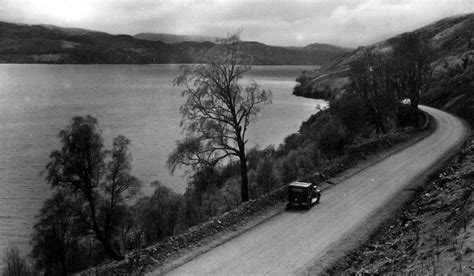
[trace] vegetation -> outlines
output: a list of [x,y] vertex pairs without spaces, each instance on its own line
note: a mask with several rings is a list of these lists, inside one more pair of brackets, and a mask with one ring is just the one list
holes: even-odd
[[59,133],[62,148],[51,153],[50,160],[46,168],[46,179],[51,184],[53,191],[52,197],[46,201],[38,216],[38,221],[34,227],[32,256],[36,261],[35,265],[37,269],[47,274],[66,274],[100,262],[106,256],[118,260],[123,258],[123,252],[126,246],[119,238],[121,233],[126,229],[130,211],[126,203],[138,193],[141,184],[139,180],[130,174],[131,168],[131,156],[128,150],[130,141],[123,136],[116,137],[113,141],[113,146],[111,150],[104,149],[102,136],[96,119],[90,116],[83,117],[79,116],[73,118],[68,126]]
[[426,42],[422,40],[418,34],[414,33],[409,33],[403,35],[394,42],[393,58],[392,59],[395,65],[394,79],[395,83],[395,90],[410,100],[410,105],[411,109],[410,114],[415,122],[421,95],[428,90],[432,74],[431,63],[434,59],[434,53],[431,47]]
[[471,51],[474,50],[474,45],[471,45],[466,52],[452,56],[449,56],[435,63],[430,87],[426,92],[421,95],[421,101],[426,104],[444,108],[464,118],[470,122],[474,122],[474,93],[471,92],[474,91],[474,58]]
[[[472,140],[464,144],[464,148],[457,158],[453,158],[450,166],[434,174],[430,183],[415,192],[414,199],[386,223],[380,226],[367,243],[348,254],[324,273],[331,274],[368,273],[415,274],[472,273],[472,267],[467,266],[465,260],[472,256],[472,250],[463,242],[470,231],[462,231],[469,223],[469,215],[465,214],[472,205],[468,197],[473,188],[467,185],[469,176],[463,166],[472,167]],[[463,118],[472,125],[474,121],[474,46],[473,41],[474,13],[444,19],[417,30],[367,47],[363,47],[332,64],[332,71],[342,71],[366,52],[387,57],[392,56],[389,68],[396,68],[396,72],[388,74],[396,81],[390,84],[397,95],[410,100],[410,105],[399,105],[397,111],[397,123],[402,126],[412,122],[418,102],[452,112]],[[331,100],[331,110],[354,107],[345,101],[340,102]],[[343,121],[347,122],[352,119],[348,115]],[[317,80],[311,79],[309,81],[318,84]],[[351,94],[348,88],[344,95]]]
[[[396,58],[403,63],[403,58],[391,53],[383,55],[368,53],[351,64],[351,85],[346,87],[346,92],[334,95],[330,98],[330,107],[315,114],[302,124],[298,133],[288,136],[278,148],[271,147],[261,150],[255,148],[248,150],[246,155],[249,183],[249,199],[256,199],[275,188],[295,180],[318,181],[325,177],[318,173],[335,160],[347,154],[347,150],[354,143],[378,133],[386,133],[394,131],[400,126],[416,125],[417,121],[409,115],[412,107],[408,104],[400,101],[408,96],[408,88],[402,85],[401,77],[392,64]],[[239,162],[229,162],[220,167],[211,162],[201,162],[191,176],[188,189],[184,195],[186,207],[183,219],[188,226],[207,220],[232,208],[240,203],[238,195],[242,191],[237,188],[239,169]],[[426,78],[421,85],[426,85]],[[194,150],[202,147],[193,147]]]
[[391,40],[394,48],[389,51],[381,51],[377,48],[369,47],[357,50],[357,55],[351,57],[347,70],[341,70],[337,75],[347,71],[349,83],[340,91],[332,91],[327,82],[324,91],[317,90],[318,85],[314,75],[304,72],[295,80],[299,83],[294,88],[294,94],[308,97],[329,99],[333,110],[348,129],[352,132],[361,127],[363,122],[370,122],[377,133],[387,133],[396,126],[416,125],[418,116],[418,106],[422,94],[428,90],[432,74],[432,68],[430,64],[433,59],[433,52],[429,45],[416,33],[407,33]]
[[[70,123],[59,135],[63,148],[52,153],[46,169],[47,179],[54,191],[40,211],[34,231],[32,256],[35,260],[35,268],[47,274],[66,274],[94,265],[106,258],[121,259],[126,252],[148,246],[234,208],[245,201],[258,198],[294,180],[319,181],[326,177],[320,172],[347,155],[351,146],[368,137],[393,131],[400,127],[418,124],[413,114],[424,91],[428,89],[431,55],[428,47],[419,36],[407,35],[395,39],[393,51],[381,52],[368,49],[350,62],[348,71],[350,83],[342,93],[319,94],[313,93],[301,95],[313,97],[320,94],[329,99],[329,108],[319,111],[302,124],[298,132],[286,137],[283,143],[276,148],[272,146],[264,149],[247,148],[246,131],[261,107],[270,101],[270,93],[253,84],[243,89],[238,82],[249,69],[250,58],[237,50],[241,45],[236,35],[223,40],[206,56],[206,63],[193,66],[184,66],[174,82],[184,88],[183,95],[188,99],[181,109],[186,138],[179,143],[167,162],[172,170],[181,165],[189,166],[190,179],[185,194],[177,194],[158,181],[152,183],[153,195],[137,198],[140,181],[131,174],[131,156],[128,150],[131,141],[122,136],[115,137],[111,150],[105,149],[97,120],[92,117],[74,117]],[[298,78],[300,89],[312,89],[312,78],[308,75]],[[471,60],[467,58],[465,68],[470,68]],[[409,97],[410,103],[401,102]]]
[[32,239],[33,247],[32,255],[36,261],[36,269],[45,271],[44,273],[50,275],[59,273],[65,275],[69,272],[74,270],[75,264],[73,256],[79,246],[79,239],[85,228],[84,222],[78,216],[80,205],[75,203],[65,189],[59,189],[53,193],[52,197],[45,202],[38,216],[39,219],[34,228],[34,235]]
[[[470,13],[447,18],[421,28],[410,33],[406,33],[365,47],[360,47],[352,52],[337,57],[324,67],[325,77],[307,75],[304,82],[306,86],[298,86],[294,89],[304,88],[305,94],[311,97],[312,93],[317,91],[316,87],[326,87],[339,88],[334,94],[345,93],[350,85],[350,67],[364,56],[370,55],[374,58],[383,57],[387,62],[389,73],[396,82],[390,83],[389,89],[401,89],[397,94],[410,102],[410,106],[401,106],[405,111],[396,111],[399,121],[407,123],[414,120],[418,102],[445,109],[468,119],[474,119],[474,94],[470,92],[473,87],[473,56],[474,44],[472,39],[474,26],[474,14]],[[343,84],[347,84],[344,88]]]
[[[346,154],[346,149],[360,138],[371,136],[375,132],[389,132],[402,123],[396,113],[407,112],[397,101],[404,94],[389,94],[404,90],[386,87],[394,84],[396,77],[387,69],[387,57],[366,55],[353,64],[352,84],[347,92],[331,99],[329,108],[318,112],[301,125],[299,132],[288,136],[278,148],[270,147],[262,150],[245,148],[245,132],[260,105],[268,102],[271,95],[254,84],[244,89],[236,83],[248,69],[235,47],[236,37],[225,40],[219,50],[227,53],[223,61],[213,56],[209,64],[183,68],[183,74],[175,81],[186,88],[184,94],[189,98],[181,109],[187,136],[169,158],[170,168],[183,164],[190,165],[193,170],[187,190],[183,195],[177,194],[157,181],[152,183],[154,190],[153,195],[135,199],[141,184],[131,173],[131,156],[128,150],[130,141],[123,136],[116,137],[110,150],[105,149],[97,120],[91,116],[73,118],[68,126],[58,134],[62,145],[60,150],[53,151],[46,169],[46,177],[54,191],[40,211],[34,228],[32,257],[35,261],[35,269],[46,274],[68,274],[99,263],[107,257],[120,260],[125,252],[148,246],[234,208],[244,201],[258,198],[283,185],[295,180],[318,181],[325,178],[320,172],[326,165]],[[23,269],[20,255],[11,254],[14,265]],[[218,163],[232,155],[238,157],[223,163]],[[375,109],[379,110],[376,117],[371,112]],[[24,262],[25,272],[29,267]]]
[[[466,265],[472,258],[472,249],[466,243],[470,231],[465,231],[472,222],[472,185],[469,185],[472,175],[466,172],[472,171],[473,145],[472,136],[464,144],[457,155],[453,157],[447,166],[433,173],[426,185],[420,187],[397,214],[381,225],[364,244],[350,253],[325,272],[329,274],[362,273],[425,274],[441,274],[445,273],[472,274],[473,267]],[[473,14],[441,21],[431,26],[436,32],[432,39],[425,34],[425,42],[435,46],[434,53],[430,50],[426,51],[433,57],[428,81],[425,77],[420,97],[421,102],[456,114],[466,120],[472,127],[474,123],[474,61],[472,40],[473,34],[474,18]],[[456,25],[456,30],[451,29],[453,21]],[[410,69],[404,73],[409,76]],[[452,32],[445,32],[446,27]],[[409,108],[406,113],[413,113]],[[424,33],[420,32],[422,38]]]
[[9,247],[6,251],[2,261],[3,261],[4,266],[2,270],[2,276],[28,276],[34,274],[32,270],[24,258],[20,255],[19,250],[15,247]]
[[175,84],[184,88],[183,95],[187,99],[180,109],[183,118],[182,123],[186,136],[184,140],[177,142],[177,147],[169,157],[168,164],[173,172],[176,167],[184,164],[195,170],[205,167],[213,167],[233,156],[239,158],[241,182],[241,198],[242,202],[248,201],[248,173],[246,152],[247,132],[249,125],[256,117],[262,106],[271,102],[271,91],[262,90],[255,82],[244,88],[238,83],[244,74],[250,70],[251,57],[242,53],[239,49],[240,40],[237,34],[221,40],[219,44],[208,53],[205,64],[186,66],[181,67],[182,74],[175,79]]
[[124,216],[123,208],[126,201],[134,195],[140,187],[140,181],[130,174],[130,155],[128,151],[129,140],[122,136],[115,138],[113,142],[113,149],[109,151],[103,148],[103,139],[97,128],[97,120],[92,117],[74,117],[68,127],[60,132],[59,137],[62,144],[62,149],[51,153],[51,159],[47,167],[47,180],[52,186],[64,189],[75,198],[69,202],[76,201],[83,206],[78,215],[85,220],[86,231],[91,231],[102,245],[107,255],[112,258],[118,260],[123,258],[118,245],[114,239],[114,234],[121,226],[120,218]]
[[324,86],[324,88],[313,87],[312,82],[311,82],[314,78],[320,74],[313,72],[308,71],[304,70],[296,79],[297,85],[294,87],[293,92],[294,95],[303,97],[329,100],[332,96],[334,94],[331,90],[329,86]]
[[[177,194],[157,181],[150,184],[154,187],[154,191],[151,196],[142,198],[134,205],[133,209],[135,228],[140,229],[138,233],[140,233],[144,244],[149,245],[166,237],[171,236],[176,232],[177,228],[181,222],[182,210],[184,204],[182,195]],[[135,244],[130,243],[130,249],[139,248],[141,244]]]

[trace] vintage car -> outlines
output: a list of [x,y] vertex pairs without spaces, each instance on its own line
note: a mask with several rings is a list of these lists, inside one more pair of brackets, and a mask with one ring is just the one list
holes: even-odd
[[297,206],[301,206],[305,207],[309,209],[314,204],[320,201],[321,192],[318,188],[316,184],[312,183],[295,181],[289,184],[287,191],[288,198],[288,202],[287,207]]

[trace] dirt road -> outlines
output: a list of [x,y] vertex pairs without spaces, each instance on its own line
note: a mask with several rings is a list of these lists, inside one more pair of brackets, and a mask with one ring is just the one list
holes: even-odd
[[358,173],[323,193],[320,204],[307,211],[289,211],[277,216],[247,232],[186,263],[169,274],[175,275],[207,275],[211,274],[226,275],[297,274],[320,258],[338,241],[362,224],[395,195],[439,162],[444,157],[452,152],[455,147],[461,143],[468,130],[460,120],[439,110],[423,107],[423,109],[432,115],[437,123],[437,128],[432,135],[412,146]]

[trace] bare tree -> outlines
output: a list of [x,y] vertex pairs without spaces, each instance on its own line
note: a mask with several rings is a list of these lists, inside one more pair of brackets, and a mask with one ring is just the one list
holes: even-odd
[[245,73],[250,70],[251,58],[239,51],[240,40],[238,35],[233,35],[219,41],[215,47],[205,57],[206,63],[190,66],[181,66],[181,75],[176,78],[174,84],[184,88],[183,95],[187,99],[180,109],[183,119],[181,124],[186,136],[183,140],[177,142],[177,147],[169,157],[168,164],[172,172],[180,165],[188,165],[195,169],[204,166],[214,166],[224,159],[235,157],[240,161],[241,187],[241,196],[242,202],[248,201],[249,197],[248,192],[247,159],[246,155],[247,131],[250,123],[254,120],[262,105],[271,103],[271,92],[260,88],[255,82],[243,88],[239,83]]

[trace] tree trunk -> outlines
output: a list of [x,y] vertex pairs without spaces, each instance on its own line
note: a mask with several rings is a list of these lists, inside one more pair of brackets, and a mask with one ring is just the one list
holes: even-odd
[[372,120],[374,125],[375,125],[377,135],[378,134],[383,133],[383,134],[387,133],[387,130],[384,124],[383,119],[381,114],[374,109],[373,113],[371,115]]
[[366,94],[362,94],[362,96],[365,102],[367,108],[369,112],[369,116],[372,123],[375,126],[377,134],[381,133],[385,133],[388,131],[387,130],[383,122],[383,120],[382,116],[380,112],[376,107],[375,104],[370,101]]
[[412,95],[411,99],[410,100],[411,106],[410,104],[411,110],[411,114],[414,126],[418,126],[418,119],[417,114],[418,114],[419,96],[417,95]]
[[124,258],[120,253],[113,249],[110,243],[109,239],[106,238],[101,231],[96,218],[96,212],[95,205],[93,201],[92,196],[90,196],[89,198],[88,196],[89,205],[91,213],[91,217],[93,225],[93,229],[99,242],[103,245],[105,251],[109,257],[115,260],[123,260]]
[[249,200],[248,182],[248,178],[247,171],[248,171],[247,164],[245,149],[245,144],[239,136],[238,140],[239,154],[240,163],[241,179],[241,202],[245,202]]
[[384,134],[388,133],[387,132],[387,129],[383,121],[383,119],[381,115],[380,114],[376,117],[378,117],[377,120],[380,127],[381,132]]
[[62,268],[62,275],[66,276],[68,271],[67,272],[66,257],[66,253],[63,251],[61,255],[61,260],[60,260]]
[[410,89],[410,111],[412,119],[412,120],[414,126],[418,126],[418,105],[420,102],[420,90],[418,87],[422,86],[420,85],[418,85],[412,84],[412,86]]
[[248,181],[246,158],[245,153],[244,153],[240,155],[240,159],[241,179],[241,198],[242,202],[245,202],[249,200]]
[[[102,244],[104,248],[105,251],[109,257],[115,260],[123,260],[124,258],[124,256],[123,256],[115,250],[114,250],[110,244],[110,242],[104,238],[103,237],[103,236],[98,233],[100,232],[96,232],[96,235],[98,239]],[[96,228],[95,225],[94,228]]]

